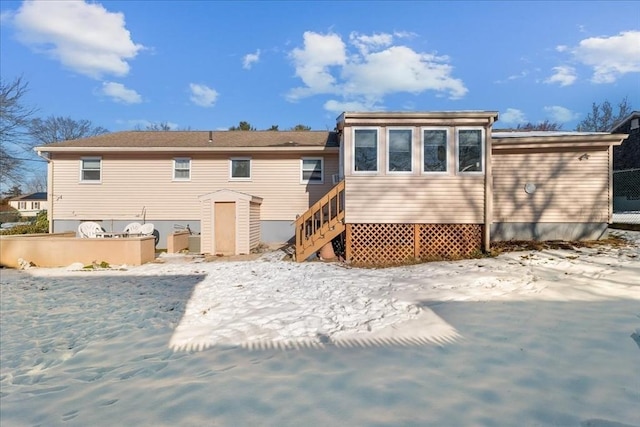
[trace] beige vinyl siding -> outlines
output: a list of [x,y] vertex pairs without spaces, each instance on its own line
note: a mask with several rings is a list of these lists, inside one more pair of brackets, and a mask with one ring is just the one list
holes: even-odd
[[201,204],[201,208],[200,213],[202,219],[200,224],[201,230],[201,240],[200,244],[202,253],[213,253],[213,205],[211,201],[207,201]]
[[254,249],[256,247],[260,244],[261,234],[261,227],[260,223],[261,211],[261,205],[257,203],[250,203],[250,210],[249,217],[250,226],[249,235],[250,245],[250,249]]
[[[144,208],[147,221],[158,220],[200,220],[199,196],[221,189],[234,190],[263,198],[261,220],[293,220],[332,187],[330,176],[337,173],[338,153],[260,153],[252,155],[251,181],[230,181],[229,176],[229,158],[235,155],[196,153],[192,155],[148,152],[149,153],[102,154],[102,175],[100,184],[79,183],[80,155],[54,153],[53,158],[55,165],[55,180],[53,187],[54,214],[53,219],[130,219],[141,215]],[[300,184],[301,156],[324,157],[325,179],[324,184]],[[174,157],[191,157],[191,181],[173,181],[173,161]]]
[[350,176],[345,179],[345,223],[482,223],[484,218],[484,177],[464,176],[455,176]]
[[[607,146],[599,150],[573,150],[564,152],[557,150],[501,150],[493,152],[493,166],[494,222],[516,222],[523,223],[546,222],[607,222],[609,214],[609,156]],[[535,184],[537,190],[532,194],[527,194],[524,189],[527,183]]]
[[249,228],[250,223],[249,202],[248,200],[238,200],[236,202],[236,252],[239,254],[248,254],[250,251],[249,247],[250,243]]

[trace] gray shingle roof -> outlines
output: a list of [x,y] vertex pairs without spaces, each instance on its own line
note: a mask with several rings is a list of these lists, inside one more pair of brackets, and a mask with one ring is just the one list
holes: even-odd
[[107,147],[174,148],[209,147],[337,147],[339,143],[338,133],[325,131],[168,131],[125,131],[123,132],[115,132],[87,138],[60,142],[40,147],[44,152],[49,147],[62,147],[103,148]]

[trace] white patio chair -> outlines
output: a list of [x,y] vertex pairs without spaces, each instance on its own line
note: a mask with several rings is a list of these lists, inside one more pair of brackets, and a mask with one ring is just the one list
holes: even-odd
[[78,227],[78,231],[79,237],[84,238],[96,238],[97,234],[104,231],[98,223],[90,221],[82,222]]
[[134,222],[129,224],[124,228],[123,232],[129,234],[135,234],[140,233],[141,224],[136,222]]
[[139,233],[143,235],[152,235],[154,231],[154,224],[150,223],[146,223],[140,226]]

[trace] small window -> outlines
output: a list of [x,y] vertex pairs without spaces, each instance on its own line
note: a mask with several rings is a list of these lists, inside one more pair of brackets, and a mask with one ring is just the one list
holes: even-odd
[[230,161],[230,179],[235,180],[251,180],[251,158],[231,158]]
[[301,183],[318,184],[323,184],[324,180],[323,167],[323,158],[301,158]]
[[38,211],[40,208],[40,202],[32,202],[32,209],[35,210],[37,209]]
[[354,129],[354,139],[353,143],[354,147],[354,172],[378,172],[378,129]]
[[410,172],[413,170],[412,165],[412,149],[413,131],[410,129],[388,129],[387,147],[388,153],[387,159],[388,161],[388,172]]
[[98,183],[101,181],[101,158],[82,158],[81,161],[81,182]]
[[458,172],[483,172],[483,129],[457,129]]
[[173,179],[177,181],[190,181],[190,176],[191,158],[174,158],[173,161]]
[[448,131],[445,129],[423,129],[423,172],[447,172],[447,154]]
[[18,204],[18,209],[21,210],[26,210],[26,201],[19,201]]

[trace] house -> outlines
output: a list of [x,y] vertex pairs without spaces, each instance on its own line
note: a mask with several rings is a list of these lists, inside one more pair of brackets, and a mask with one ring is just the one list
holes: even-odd
[[616,171],[620,170],[635,169],[640,169],[640,111],[635,111],[630,114],[615,124],[611,129],[611,133],[628,134],[628,137],[624,140],[622,144],[614,149],[613,169]]
[[36,192],[29,194],[16,197],[9,200],[9,205],[15,209],[18,210],[22,217],[35,217],[40,211],[48,209],[48,205],[47,192]]
[[202,253],[245,253],[259,242],[283,242],[295,239],[297,259],[301,261],[338,237],[343,240],[347,258],[358,264],[392,264],[414,259],[470,256],[489,247],[490,241],[517,239],[591,239],[603,236],[611,219],[611,175],[612,147],[621,143],[625,134],[557,132],[492,132],[498,113],[490,111],[462,111],[454,112],[346,112],[338,117],[335,132],[221,131],[120,132],[37,147],[38,152],[49,161],[50,224],[53,232],[75,229],[81,221],[99,221],[105,229],[118,229],[132,221],[153,222],[161,235],[160,243],[177,226],[186,226],[202,234]]
[[612,127],[611,132],[616,133],[628,134],[628,137],[623,141],[621,145],[614,148],[613,167],[613,185],[614,191],[613,208],[615,212],[636,211],[640,211],[640,111],[635,111],[630,114],[618,122]]

